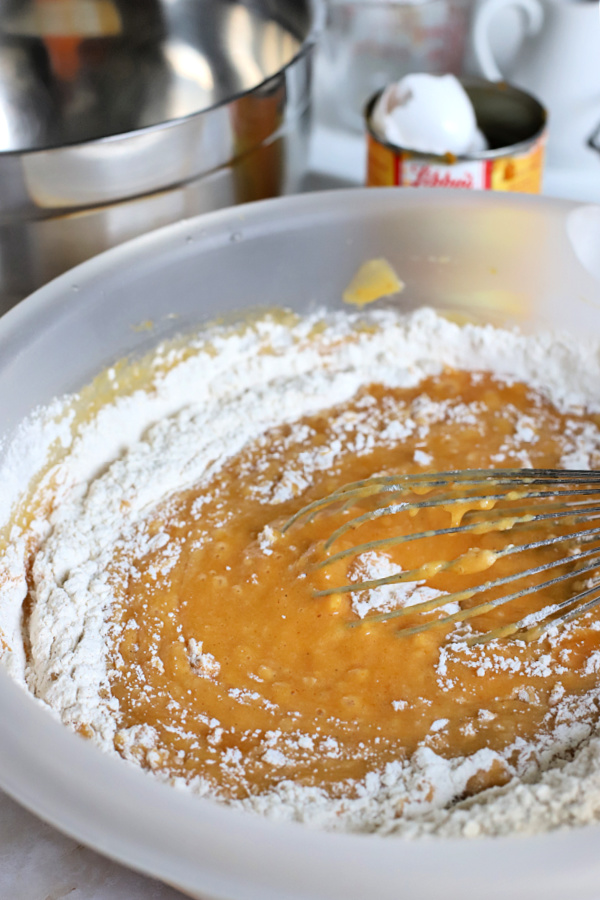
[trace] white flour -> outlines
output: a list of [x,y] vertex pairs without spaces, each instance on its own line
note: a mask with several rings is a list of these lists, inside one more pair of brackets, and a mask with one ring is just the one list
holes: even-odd
[[[428,587],[421,582],[403,582],[395,584],[383,585],[379,587],[355,592],[352,597],[352,609],[361,619],[373,612],[386,612],[392,609],[414,605],[442,596],[441,592]],[[402,571],[401,567],[393,563],[383,554],[377,554],[371,551],[357,557],[350,573],[350,581],[355,582],[362,582],[389,577]],[[458,611],[458,603],[450,603],[442,608],[447,615]]]
[[[446,366],[494,372],[498,377],[529,383],[562,410],[600,411],[600,347],[546,335],[530,338],[488,327],[456,326],[425,309],[403,319],[388,311],[365,317],[376,326],[356,331],[352,340],[339,340],[353,330],[354,316],[330,316],[328,329],[314,329],[318,316],[289,327],[267,317],[244,331],[215,331],[208,350],[200,340],[196,352],[156,378],[152,390],[119,399],[71,439],[68,405],[37,416],[28,429],[41,430],[43,450],[58,440],[70,451],[51,473],[55,501],[49,521],[35,521],[30,528],[41,543],[33,565],[34,603],[29,623],[30,657],[26,666],[20,633],[21,609],[26,594],[24,537],[13,527],[11,545],[0,560],[0,584],[3,588],[0,625],[10,647],[4,657],[7,668],[70,727],[87,722],[101,748],[113,753],[119,703],[110,694],[106,649],[111,593],[106,572],[117,546],[134,547],[139,555],[159,546],[164,534],[150,538],[140,524],[150,508],[171,493],[210,477],[225,461],[270,428],[349,400],[364,383],[409,387]],[[301,820],[321,827],[389,833],[467,835],[541,830],[600,819],[600,739],[579,723],[575,701],[566,704],[549,748],[537,747],[538,773],[529,775],[524,753],[510,771],[521,775],[506,786],[456,804],[472,775],[496,762],[506,768],[506,759],[487,749],[466,758],[446,760],[424,745],[408,762],[389,763],[383,771],[369,774],[351,799],[332,799],[319,790],[284,781],[275,790],[237,803],[270,816]],[[329,469],[347,436],[359,454],[374,437],[355,420],[323,454],[314,453],[274,485],[257,475],[255,492],[267,502],[278,502],[305,489],[313,473]],[[0,510],[0,525],[42,460],[21,453],[18,439],[0,468],[0,478],[11,487]],[[564,465],[574,468],[600,467],[600,432],[592,427],[567,434]],[[358,615],[400,603],[418,603],[428,589],[416,584],[358,594],[353,602]],[[315,735],[271,733],[263,759],[275,767],[284,764],[286,751],[314,751]],[[123,756],[139,760],[132,748],[143,746],[147,765],[160,769],[151,728],[145,726],[122,745]],[[513,446],[502,447],[528,465],[527,444],[535,439],[530,423],[521,420]],[[218,673],[219,662],[196,643],[187,649],[204,678]],[[425,402],[415,422],[389,423],[387,440],[402,440],[402,429],[424,429],[431,410]],[[389,573],[389,560],[373,556],[361,562],[357,581]],[[472,650],[466,662],[479,674],[495,662],[482,651]],[[442,651],[438,672],[440,689],[450,689],[445,668],[447,660]],[[319,736],[320,752],[337,753],[335,743]],[[164,577],[178,552],[173,549],[156,579]],[[187,786],[204,794],[209,787],[199,779]],[[415,464],[429,465],[426,451],[416,451]],[[268,555],[271,536],[263,533],[261,547]],[[437,720],[433,733],[443,732],[446,720]],[[454,413],[469,421],[468,408]],[[211,732],[218,741],[218,721]],[[589,696],[578,704],[595,704]],[[498,665],[511,664],[499,656]]]

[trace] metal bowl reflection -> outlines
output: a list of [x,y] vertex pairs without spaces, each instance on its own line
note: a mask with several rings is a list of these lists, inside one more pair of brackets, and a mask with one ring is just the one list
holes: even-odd
[[289,192],[297,187],[305,165],[309,115],[312,50],[317,30],[318,0],[285,0],[252,2],[223,0],[11,0],[0,13],[0,312],[56,275],[83,260],[140,233],[210,209]]

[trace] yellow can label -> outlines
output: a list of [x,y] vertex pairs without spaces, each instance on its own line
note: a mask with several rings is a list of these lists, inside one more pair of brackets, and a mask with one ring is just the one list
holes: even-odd
[[536,194],[541,192],[545,136],[544,134],[528,151],[514,156],[498,158],[492,161],[490,189],[500,191],[510,191]]
[[368,138],[367,177],[366,186],[392,186],[400,184],[398,177],[398,159],[402,154],[377,141],[369,133]]
[[451,159],[445,160],[438,157],[428,157],[408,151],[393,148],[380,142],[369,133],[368,144],[367,186],[378,186],[443,187],[535,193],[541,192],[545,137],[545,132],[525,150],[517,154],[510,154],[492,159]]

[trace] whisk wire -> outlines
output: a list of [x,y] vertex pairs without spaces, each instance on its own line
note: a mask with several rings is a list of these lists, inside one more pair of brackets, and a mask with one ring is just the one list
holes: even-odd
[[[600,569],[600,526],[571,531],[564,530],[600,519],[600,472],[583,470],[513,469],[488,469],[416,474],[376,476],[349,484],[306,506],[284,523],[283,532],[303,520],[308,522],[333,507],[344,515],[359,503],[370,502],[371,508],[343,523],[322,543],[325,554],[342,536],[382,517],[407,513],[412,515],[438,507],[446,508],[460,522],[452,527],[401,534],[361,543],[329,555],[312,566],[313,571],[345,559],[415,541],[457,535],[473,535],[504,531],[518,533],[528,528],[557,524],[563,531],[540,540],[511,545],[495,550],[474,550],[450,560],[432,560],[416,568],[379,578],[350,583],[315,591],[315,597],[364,591],[406,582],[421,583],[439,573],[453,569],[475,572],[490,568],[501,558],[516,554],[565,545],[566,554],[542,564],[528,568],[426,601],[368,616],[361,621],[378,622],[433,611],[454,602],[461,603],[483,593],[494,593],[519,580],[534,578],[559,567],[571,564],[569,571],[489,599],[453,613],[401,629],[400,634],[413,635],[436,627],[465,622],[512,601],[546,590]],[[483,634],[469,635],[467,643],[474,644],[514,635],[527,637],[576,619],[600,604],[600,575],[593,584],[557,603],[547,605],[516,622],[508,623]],[[464,561],[476,558],[477,567],[464,570]],[[390,503],[390,496],[408,495],[407,499]],[[433,496],[420,499],[420,495],[432,492]]]
[[[479,510],[476,505],[472,511],[477,513],[483,517],[500,517],[503,509],[486,509],[484,505],[506,500],[506,494],[478,495],[472,495],[466,494],[460,498],[447,496],[430,500],[414,502],[407,502],[381,507],[358,516],[340,526],[324,543],[324,549],[328,550],[339,538],[349,531],[359,528],[362,524],[384,516],[394,515],[404,511],[412,510],[417,511],[439,507],[445,508],[455,506],[462,506],[466,503],[482,504]],[[575,505],[561,501],[561,506],[554,504],[561,511],[556,513],[556,517],[574,516],[585,512],[600,513],[600,507],[591,505],[597,502],[598,491],[588,490],[572,491],[570,496],[593,494],[595,499],[588,501],[580,501]],[[556,496],[556,492],[531,492],[527,494],[527,499],[543,499]],[[534,507],[527,506],[513,509],[513,513],[525,512]],[[539,517],[539,521],[551,518],[551,514],[547,513]],[[564,505],[570,507],[565,510]],[[344,510],[348,504],[344,504]]]
[[[323,568],[347,557],[360,555],[366,552],[385,549],[405,543],[428,538],[454,534],[455,535],[472,532],[483,533],[481,522],[463,524],[443,529],[438,529],[379,539],[354,546],[327,557],[313,565],[314,569]],[[585,516],[571,512],[564,512],[553,514],[548,514],[516,516],[507,516],[505,513],[497,518],[505,523],[505,528],[492,529],[494,518],[490,524],[490,530],[511,530],[543,521],[554,521],[562,517],[571,517],[571,524],[577,524],[582,521],[589,521],[600,517],[600,507],[592,507],[587,511]],[[509,553],[544,545],[538,544],[522,545],[516,548],[508,548],[497,552],[499,558]],[[548,544],[565,541],[564,536],[559,536],[556,541],[549,539]],[[587,535],[588,531],[577,533],[578,539]],[[329,540],[322,547],[326,550],[331,545]],[[592,529],[588,532],[595,535],[598,530]]]
[[[544,632],[553,627],[558,627],[593,610],[600,604],[600,582],[556,604],[543,608],[538,615],[541,617],[539,622],[534,620],[535,614],[527,616],[515,623],[498,628],[476,636],[469,636],[466,640],[467,646],[475,646],[502,637],[508,637],[522,632],[521,636],[523,640],[527,640]],[[583,604],[579,602],[591,594],[596,594],[595,598]],[[559,617],[554,614],[569,607],[575,607]]]
[[[436,598],[385,612],[369,616],[369,621],[376,622],[434,610],[454,602],[460,602],[482,593],[505,586],[523,578],[538,575],[564,564],[564,559],[554,560],[523,572],[518,572],[466,589],[445,594]],[[508,595],[503,595],[478,606],[471,607],[467,610],[463,610],[464,618],[471,618],[485,611],[547,588],[593,570],[600,565],[600,555],[597,555],[587,566],[578,568],[576,572],[570,572],[541,583],[532,585]],[[577,555],[577,561],[600,553],[600,546],[596,546],[585,553]],[[414,630],[406,629],[405,633],[415,633],[432,624],[426,623],[421,626],[414,626]],[[437,624],[456,620],[457,613],[445,619],[438,620]],[[355,585],[355,590],[364,590],[368,582]],[[380,582],[385,580],[389,585],[393,576],[388,579],[379,579]],[[401,573],[408,576],[415,573],[416,569],[411,573]],[[317,591],[314,596],[320,596]]]
[[[307,505],[300,510],[285,523],[282,529],[283,534],[300,519],[325,508],[343,499],[348,500],[352,494],[354,499],[365,498],[378,492],[410,492],[416,489],[423,490],[441,487],[472,485],[480,489],[483,484],[487,483],[496,486],[507,484],[519,490],[534,484],[552,484],[560,492],[571,492],[569,485],[581,482],[600,486],[600,472],[583,470],[517,469],[480,469],[476,470],[457,470],[434,473],[416,473],[382,476],[373,476],[345,485],[326,496]],[[457,503],[464,499],[465,495],[453,495]],[[598,489],[588,487],[589,494]],[[506,500],[506,494],[500,495]]]
[[[565,582],[573,577],[573,573],[565,573],[548,580],[539,585],[537,584],[486,602],[482,604],[451,614],[436,621],[436,625],[441,626],[467,620],[473,618],[516,599],[520,599],[526,596]],[[406,628],[400,633],[404,635],[416,634],[428,629],[432,623],[423,623],[423,624]],[[598,556],[576,573],[580,575],[597,568],[600,563],[600,556]],[[403,608],[402,612],[414,611],[413,607]],[[446,603],[452,600],[452,595],[446,595]],[[567,600],[569,605],[574,602],[575,596]],[[541,567],[537,572],[543,571],[550,566]],[[600,548],[595,548],[597,553]]]

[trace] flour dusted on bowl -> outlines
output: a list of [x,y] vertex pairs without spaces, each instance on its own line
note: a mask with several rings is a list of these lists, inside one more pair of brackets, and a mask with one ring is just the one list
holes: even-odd
[[[345,483],[377,473],[502,466],[600,468],[600,349],[549,335],[530,337],[486,327],[455,325],[427,309],[405,317],[392,312],[319,316],[299,320],[269,315],[243,327],[216,327],[185,344],[159,348],[149,364],[146,389],[119,391],[120,370],[108,373],[115,395],[82,423],[68,400],[35,419],[53,456],[26,501],[12,510],[0,561],[5,663],[38,699],[84,737],[183,788],[265,814],[334,829],[405,834],[473,835],[533,831],[592,821],[600,816],[600,744],[597,735],[600,620],[592,613],[529,644],[500,642],[473,648],[445,636],[398,638],[393,622],[375,622],[373,615],[449,594],[453,586],[436,578],[315,598],[330,576],[312,566],[312,550],[334,526],[322,516],[281,536],[281,524],[304,505]],[[358,584],[412,567],[388,549],[366,551],[344,562],[344,577]],[[24,480],[31,481],[41,462],[33,459]],[[15,475],[12,452],[2,474]]]

